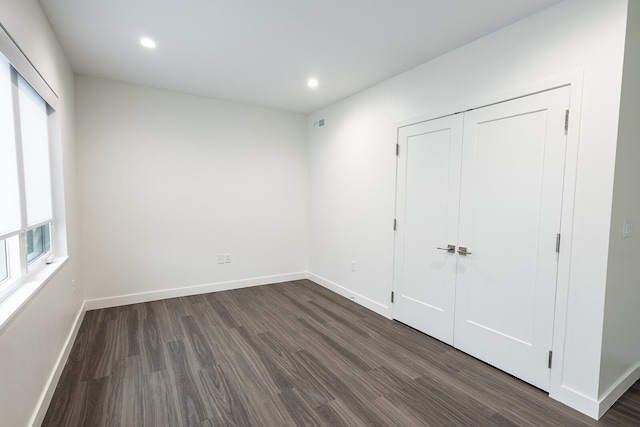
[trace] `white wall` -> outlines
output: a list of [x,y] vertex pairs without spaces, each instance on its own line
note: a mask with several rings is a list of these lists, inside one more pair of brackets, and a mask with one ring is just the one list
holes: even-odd
[[[600,394],[602,398],[606,397],[609,390],[626,377],[640,378],[640,335],[637,330],[640,323],[640,193],[638,189],[640,184],[640,122],[637,117],[640,110],[640,2],[630,0],[623,75],[619,128],[611,225],[611,238],[609,246],[609,263],[607,281],[603,344],[602,349],[602,368],[600,380]],[[635,228],[633,238],[621,239],[624,219],[634,220]]]
[[[76,81],[80,208],[82,233],[83,273],[89,308],[222,289],[250,284],[278,282],[298,273],[300,279],[307,270],[307,173],[306,118],[301,115],[181,94],[100,79],[79,76]],[[231,254],[232,263],[219,265],[215,257],[223,252]]]
[[48,385],[55,371],[80,312],[84,298],[81,282],[77,284],[75,295],[72,288],[72,280],[79,278],[78,240],[76,182],[76,163],[73,74],[61,48],[36,0],[1,0],[0,5],[0,21],[41,74],[59,96],[60,129],[55,130],[62,136],[53,149],[52,156],[62,161],[63,168],[54,168],[53,175],[54,208],[56,213],[56,230],[68,233],[60,238],[61,244],[55,248],[58,255],[65,255],[64,243],[66,239],[69,260],[8,326],[0,332],[0,424],[8,426],[22,426],[30,424],[38,416],[37,411],[44,399],[44,410],[50,398]]
[[[551,395],[593,416],[597,416],[600,380],[599,375],[615,159],[626,18],[626,0],[569,0],[309,116],[309,270],[315,280],[383,314],[391,316],[389,300],[393,277],[393,234],[391,226],[394,215],[395,178],[395,122],[434,111],[452,113],[454,106],[460,109],[479,106],[480,100],[498,100],[499,93],[527,87],[565,74],[584,71],[581,117],[572,117],[572,132],[579,132],[579,142],[572,225],[562,231],[571,237],[569,255],[564,261],[567,277],[559,310],[562,314],[555,336],[563,339],[554,343],[554,364]],[[314,129],[313,122],[325,118],[326,127]],[[357,272],[350,272],[350,261],[357,261]]]

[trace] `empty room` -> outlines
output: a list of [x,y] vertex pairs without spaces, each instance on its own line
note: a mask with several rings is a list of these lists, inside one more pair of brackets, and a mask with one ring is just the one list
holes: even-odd
[[640,425],[640,245],[634,223],[640,220],[640,141],[640,3],[634,0],[398,0],[296,1],[0,0],[0,426],[261,426]]

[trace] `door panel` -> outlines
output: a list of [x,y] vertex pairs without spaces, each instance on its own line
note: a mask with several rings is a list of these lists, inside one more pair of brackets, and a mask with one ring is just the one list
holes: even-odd
[[556,238],[560,225],[565,149],[564,113],[569,101],[569,87],[537,94],[465,113],[459,232],[459,245],[468,248],[469,256],[459,256],[456,292],[455,346],[540,388],[548,391],[549,383],[548,354],[552,344],[557,265]]
[[455,297],[455,279],[456,255],[436,248],[446,248],[448,244],[456,245],[458,223],[460,168],[462,144],[462,115],[456,115],[417,124],[401,129],[399,135],[400,152],[398,160],[398,238],[396,244],[395,291],[394,318],[449,344],[453,343],[453,321]]

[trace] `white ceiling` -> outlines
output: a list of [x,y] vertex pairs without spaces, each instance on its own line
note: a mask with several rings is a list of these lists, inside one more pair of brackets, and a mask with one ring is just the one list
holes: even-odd
[[[78,73],[198,95],[304,113],[310,113],[461,46],[556,3],[561,0],[325,0],[317,2],[306,0],[41,0],[42,5],[67,54],[73,68]],[[151,51],[139,46],[139,39],[145,35],[157,41],[157,48]],[[317,77],[321,85],[314,89],[307,88],[306,81],[311,76]]]

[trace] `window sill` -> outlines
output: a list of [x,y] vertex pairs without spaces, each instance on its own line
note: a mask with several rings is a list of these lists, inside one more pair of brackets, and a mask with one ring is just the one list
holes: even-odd
[[46,284],[67,262],[68,256],[56,258],[51,264],[46,264],[35,272],[29,275],[25,282],[19,285],[13,292],[0,302],[0,333],[1,335],[4,331],[18,315]]

